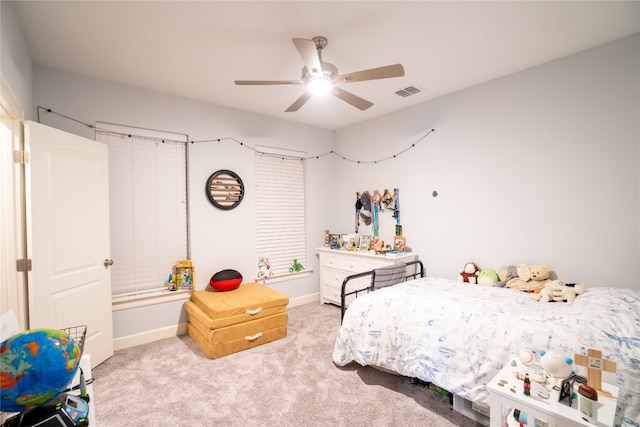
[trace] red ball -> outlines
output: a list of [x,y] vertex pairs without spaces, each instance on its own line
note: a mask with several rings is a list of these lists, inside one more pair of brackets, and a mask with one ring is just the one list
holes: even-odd
[[216,273],[212,276],[209,283],[212,288],[219,291],[230,291],[235,289],[239,287],[243,279],[242,275],[238,272],[230,269],[226,269]]

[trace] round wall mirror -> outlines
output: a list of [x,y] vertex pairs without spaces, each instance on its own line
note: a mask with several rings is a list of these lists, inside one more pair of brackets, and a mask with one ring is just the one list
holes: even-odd
[[206,183],[205,192],[208,199],[215,207],[224,210],[229,210],[234,208],[240,204],[244,196],[244,185],[240,177],[234,172],[227,170],[220,170],[213,173],[208,179]]

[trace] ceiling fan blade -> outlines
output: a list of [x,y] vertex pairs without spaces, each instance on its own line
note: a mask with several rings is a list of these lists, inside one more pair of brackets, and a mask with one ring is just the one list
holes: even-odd
[[321,73],[322,71],[320,60],[316,46],[314,41],[305,39],[297,38],[292,38],[293,42],[297,49],[307,69],[311,73]]
[[374,104],[349,92],[334,86],[332,89],[332,93],[337,97],[355,107],[363,111],[367,109]]
[[404,76],[404,67],[400,64],[391,65],[355,72],[342,74],[335,77],[335,81],[348,83],[353,82],[381,79]]
[[261,80],[236,80],[233,82],[237,85],[299,85],[305,83],[300,80],[269,80],[265,81]]
[[311,92],[307,91],[300,97],[290,106],[284,111],[287,112],[293,112],[297,111],[311,98],[312,94]]

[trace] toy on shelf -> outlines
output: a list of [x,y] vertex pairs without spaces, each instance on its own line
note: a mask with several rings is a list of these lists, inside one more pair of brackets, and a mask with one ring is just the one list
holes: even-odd
[[299,272],[303,270],[304,270],[304,266],[300,263],[299,263],[297,259],[294,259],[293,261],[293,265],[289,268],[289,272]]
[[180,260],[173,266],[173,270],[168,279],[169,288],[171,291],[186,290],[195,290],[195,271],[193,263],[191,260]]
[[270,264],[269,259],[265,257],[262,257],[258,259],[258,267],[257,278],[262,279],[266,279],[270,278],[273,274]]

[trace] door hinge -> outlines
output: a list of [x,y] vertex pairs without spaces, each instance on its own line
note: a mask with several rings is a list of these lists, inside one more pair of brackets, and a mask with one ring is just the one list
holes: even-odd
[[29,163],[29,152],[23,150],[21,151],[14,151],[14,163],[22,164],[26,164]]
[[16,264],[16,268],[18,272],[28,272],[32,270],[32,260],[27,258],[23,259],[17,259]]

